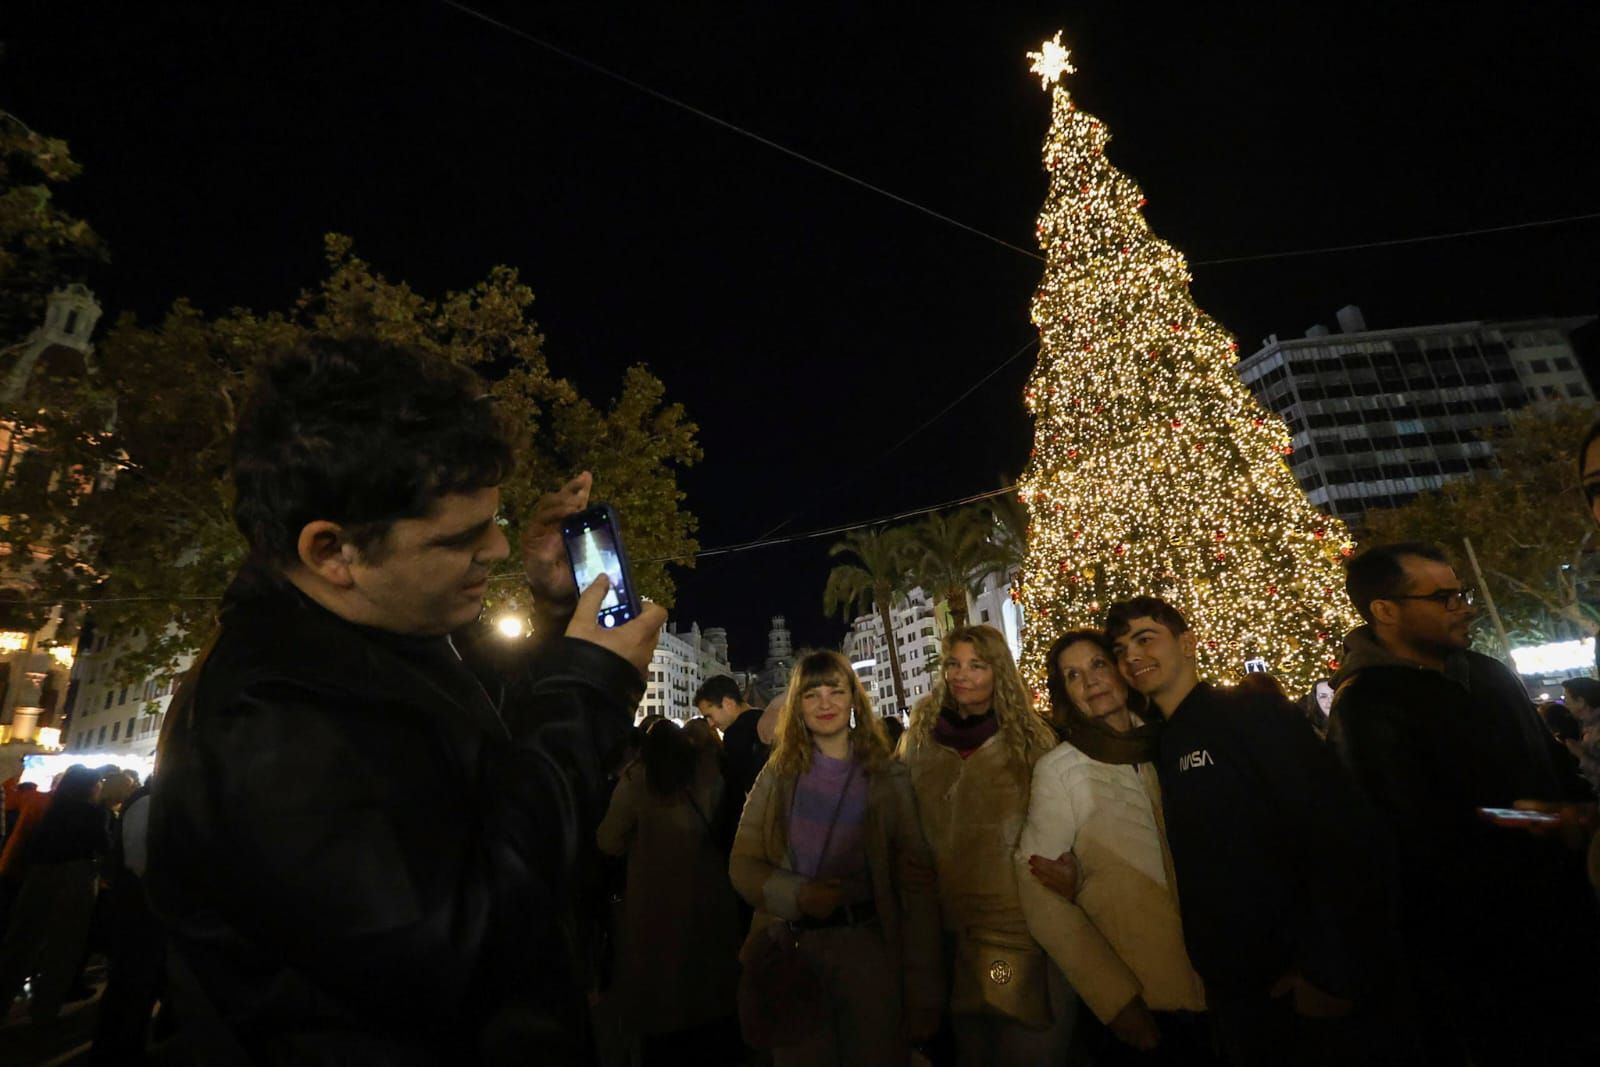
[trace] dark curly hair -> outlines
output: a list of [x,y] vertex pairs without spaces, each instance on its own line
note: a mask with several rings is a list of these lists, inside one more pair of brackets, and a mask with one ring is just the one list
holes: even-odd
[[381,560],[386,536],[394,521],[426,515],[439,497],[497,486],[510,474],[514,463],[510,438],[473,373],[412,347],[371,338],[312,338],[267,364],[240,417],[233,449],[234,518],[256,561],[281,568],[297,558],[299,533],[307,523],[321,519],[342,525],[352,546],[376,561]]

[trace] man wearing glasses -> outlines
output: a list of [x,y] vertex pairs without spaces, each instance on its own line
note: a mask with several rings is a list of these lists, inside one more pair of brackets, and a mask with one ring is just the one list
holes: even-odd
[[1508,809],[1521,800],[1585,800],[1586,789],[1538,719],[1522,683],[1506,665],[1469,649],[1473,599],[1438,546],[1405,542],[1370,548],[1348,564],[1346,590],[1365,621],[1345,639],[1345,657],[1338,673],[1328,739],[1382,817],[1397,870],[1397,945],[1408,964],[1428,1063],[1591,1063],[1595,1001],[1597,922],[1579,856],[1555,841],[1491,822],[1480,809]]

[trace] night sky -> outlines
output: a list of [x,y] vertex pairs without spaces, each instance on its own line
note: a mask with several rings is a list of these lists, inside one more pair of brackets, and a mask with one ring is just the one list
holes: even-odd
[[[107,238],[114,259],[92,282],[107,310],[154,318],[179,295],[210,311],[281,308],[321,275],[321,234],[343,231],[379,270],[431,294],[472,284],[498,262],[516,266],[533,289],[552,367],[598,398],[611,395],[628,363],[645,361],[699,422],[706,460],[682,477],[706,547],[835,525],[986,491],[1021,470],[1031,437],[1019,394],[1033,357],[1018,360],[898,451],[885,451],[1032,338],[1027,308],[1040,263],[786,157],[434,1],[109,5],[9,0],[0,19],[0,102],[42,132],[66,138],[86,171],[63,197]],[[1599,221],[1397,248],[1207,266],[1205,260],[1454,231],[1600,211],[1600,67],[1592,60],[1600,24],[1590,4],[1185,5],[1178,13],[1122,2],[1013,8],[809,4],[481,5],[481,9],[585,58],[1007,241],[1029,248],[1046,184],[1038,156],[1050,109],[1023,55],[1059,27],[1074,53],[1074,99],[1110,125],[1110,158],[1144,187],[1152,227],[1191,257],[1197,302],[1253,351],[1269,331],[1295,337],[1348,302],[1361,305],[1371,327],[1600,311]],[[841,627],[820,614],[827,539],[710,559],[681,575],[678,617],[731,628],[737,664],[761,658],[768,615],[787,613],[799,642],[837,642]]]

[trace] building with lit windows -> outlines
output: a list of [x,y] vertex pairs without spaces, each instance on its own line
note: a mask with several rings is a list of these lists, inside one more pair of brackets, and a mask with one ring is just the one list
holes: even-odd
[[73,688],[62,739],[68,753],[93,753],[120,756],[153,757],[163,718],[179,680],[192,664],[192,657],[184,657],[167,676],[130,681],[120,676],[117,669],[119,657],[138,648],[137,642],[121,641],[87,627],[79,642],[78,654],[73,667]]
[[[930,693],[937,679],[942,630],[937,603],[918,586],[897,601],[891,615],[907,706],[901,710],[905,712]],[[856,618],[843,642],[842,651],[852,663],[880,714],[890,713],[897,707],[892,668],[880,614],[875,610]],[[1013,657],[1019,656],[1022,618],[1020,606],[1011,597],[1011,574],[997,571],[985,576],[979,595],[970,598],[969,623],[993,626],[1004,635]]]
[[1338,333],[1316,325],[1302,338],[1283,340],[1272,334],[1259,350],[1238,362],[1238,373],[1260,402],[1286,420],[1292,436],[1291,468],[1312,504],[1345,521],[1356,521],[1367,509],[1402,506],[1419,494],[1498,465],[1488,435],[1507,424],[1508,413],[1535,402],[1594,399],[1571,340],[1572,332],[1595,321],[1594,316],[1503,321],[1476,321],[1380,330],[1369,330],[1359,309],[1351,305],[1337,312]]
[[727,634],[723,628],[710,628],[702,632],[697,624],[691,624],[687,629],[664,627],[646,674],[646,692],[637,712],[636,720],[648,715],[659,714],[681,723],[698,714],[692,703],[693,694],[704,680],[717,674],[733,674],[728,658]]
[[[9,553],[9,546],[0,545],[0,592],[6,602],[23,602],[17,609],[0,602],[0,741],[57,743],[73,660],[72,639],[61,608],[53,607],[43,621],[27,608],[35,593],[29,572],[53,552],[51,545],[33,545],[30,552]],[[0,350],[0,412],[27,412],[31,385],[41,376],[83,376],[94,372],[92,335],[101,314],[100,306],[86,286],[74,283],[52,292],[47,298],[44,322],[20,343]],[[28,445],[28,426],[14,423],[0,413],[0,521],[4,523],[9,491],[22,484],[41,490],[63,475],[47,453]]]

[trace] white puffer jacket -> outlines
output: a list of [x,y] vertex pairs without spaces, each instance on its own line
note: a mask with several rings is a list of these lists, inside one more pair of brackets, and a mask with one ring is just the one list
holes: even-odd
[[[1084,1001],[1102,1022],[1109,1022],[1138,995],[1151,1010],[1205,1010],[1204,991],[1185,950],[1170,856],[1164,837],[1158,779],[1153,764],[1122,765],[1097,762],[1065,742],[1041,759],[1034,769],[1029,813],[1016,852],[1019,893],[1030,933],[1050,954]],[[1069,902],[1039,883],[1029,872],[1028,859],[1033,853],[1053,859],[1068,850],[1075,854],[1081,873],[1076,903]]]

